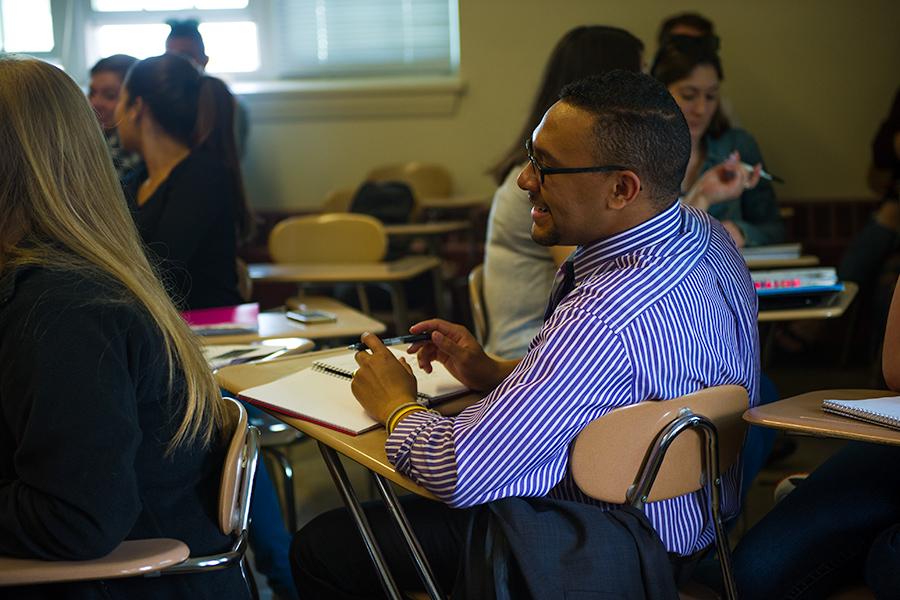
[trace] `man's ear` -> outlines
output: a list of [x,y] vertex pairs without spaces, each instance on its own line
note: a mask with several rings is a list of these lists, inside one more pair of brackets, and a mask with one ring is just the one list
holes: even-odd
[[621,210],[627,207],[635,200],[642,190],[642,185],[639,177],[633,171],[626,170],[613,173],[614,178],[612,194],[609,201],[609,208],[613,210]]

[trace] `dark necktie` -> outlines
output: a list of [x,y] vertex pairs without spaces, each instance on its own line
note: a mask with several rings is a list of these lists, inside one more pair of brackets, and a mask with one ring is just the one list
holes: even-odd
[[545,322],[548,320],[558,305],[575,286],[575,278],[574,263],[570,260],[566,260],[560,267],[557,272],[551,292],[550,299],[544,317]]

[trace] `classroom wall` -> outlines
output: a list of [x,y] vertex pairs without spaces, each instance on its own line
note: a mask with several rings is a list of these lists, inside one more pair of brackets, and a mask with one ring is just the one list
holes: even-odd
[[287,116],[280,118],[251,109],[251,130],[245,175],[252,200],[257,208],[300,209],[316,207],[333,187],[356,187],[370,167],[413,159],[443,163],[451,169],[459,193],[490,193],[495,186],[483,171],[512,143],[523,123],[548,54],[562,33],[579,24],[605,24],[623,27],[644,40],[650,62],[659,20],[681,10],[696,10],[712,19],[722,40],[722,57],[726,78],[722,91],[739,123],[757,137],[770,170],[788,180],[777,192],[785,198],[856,198],[870,196],[865,184],[871,140],[900,83],[900,3],[895,0],[756,0],[752,2],[701,0],[685,4],[654,0],[460,0],[461,76],[466,88],[454,111],[440,116],[346,117]]

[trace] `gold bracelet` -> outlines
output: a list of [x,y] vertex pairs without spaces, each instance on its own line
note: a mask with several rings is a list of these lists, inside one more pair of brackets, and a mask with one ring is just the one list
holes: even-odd
[[392,432],[396,428],[400,421],[408,415],[414,412],[424,411],[428,410],[423,407],[419,406],[415,407],[410,407],[404,410],[397,413],[391,423],[389,431]]
[[393,410],[387,418],[384,423],[387,430],[389,425],[398,413],[402,410],[415,406],[419,406],[418,402],[408,402],[400,405]]
[[426,411],[428,410],[420,405],[417,404],[413,406],[408,406],[394,414],[392,419],[388,421],[387,428],[388,434],[392,433],[393,431],[402,419],[413,412]]

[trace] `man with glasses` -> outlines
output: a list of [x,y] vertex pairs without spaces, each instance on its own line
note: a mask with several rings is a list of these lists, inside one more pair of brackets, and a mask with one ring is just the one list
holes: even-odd
[[[644,401],[674,398],[712,385],[737,384],[747,388],[752,405],[758,401],[758,344],[755,291],[741,256],[725,229],[706,214],[677,202],[690,151],[689,131],[680,110],[664,86],[644,74],[615,71],[568,85],[528,140],[529,161],[518,175],[518,186],[527,191],[532,205],[532,238],[542,245],[563,244],[579,246],[560,270],[543,325],[521,361],[496,360],[487,355],[464,327],[436,319],[414,324],[412,333],[432,332],[430,341],[412,345],[421,366],[437,359],[465,384],[488,395],[454,418],[427,411],[415,404],[416,381],[373,334],[361,337],[372,352],[359,352],[352,391],[369,413],[387,425],[386,453],[395,467],[442,500],[440,504],[412,496],[403,501],[408,515],[440,582],[449,590],[461,555],[467,551],[462,529],[468,508],[512,496],[541,496],[598,505],[600,510],[616,510],[580,494],[568,467],[569,446],[584,426],[613,409]],[[320,516],[298,533],[294,545],[295,578],[304,597],[355,597],[378,588],[377,578],[348,514],[341,510]],[[646,514],[669,554],[688,557],[709,546],[715,537],[701,492],[646,505]],[[372,505],[367,514],[400,586],[416,587],[415,572],[383,507]],[[723,513],[735,515],[739,508],[739,468],[734,466],[724,476]]]

